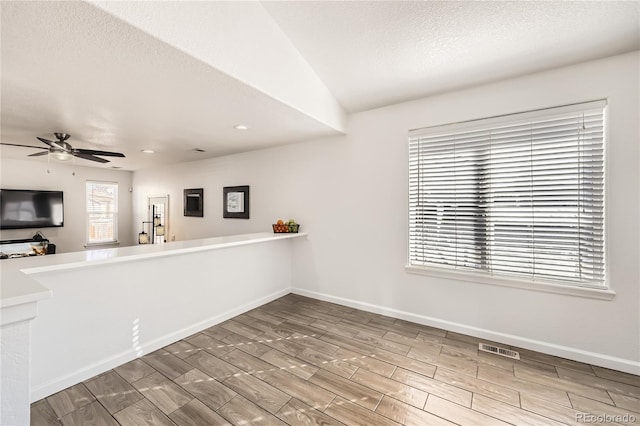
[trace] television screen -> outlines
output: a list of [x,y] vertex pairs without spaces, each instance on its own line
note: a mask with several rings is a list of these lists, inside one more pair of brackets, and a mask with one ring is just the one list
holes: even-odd
[[63,203],[63,191],[22,190],[0,189],[0,229],[17,229],[28,228],[63,227],[64,212]]

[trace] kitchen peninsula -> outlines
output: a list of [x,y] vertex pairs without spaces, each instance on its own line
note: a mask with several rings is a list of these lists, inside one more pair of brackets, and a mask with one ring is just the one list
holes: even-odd
[[291,287],[291,263],[292,241],[305,238],[307,233],[291,234],[256,233],[159,244],[106,249],[4,260],[1,269],[2,381],[2,424],[28,424],[30,403],[95,375],[288,293]]

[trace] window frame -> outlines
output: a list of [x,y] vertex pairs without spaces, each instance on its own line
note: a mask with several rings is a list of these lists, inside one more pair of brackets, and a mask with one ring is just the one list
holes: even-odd
[[[112,181],[86,180],[85,183],[85,243],[84,247],[109,246],[119,244],[118,236],[119,222],[119,186],[118,182]],[[88,195],[89,185],[92,184],[110,185],[116,188],[115,189],[114,202],[115,206],[114,210],[104,213],[107,214],[112,215],[113,229],[113,239],[104,241],[91,241],[91,226],[92,222],[90,217],[92,213],[88,211],[89,200]]]
[[485,284],[519,288],[547,292],[578,296],[607,300],[612,300],[616,292],[609,286],[607,256],[607,222],[604,218],[603,240],[602,245],[604,266],[603,271],[604,280],[603,285],[594,286],[577,282],[568,282],[544,278],[526,277],[497,274],[490,272],[476,271],[469,269],[458,269],[449,266],[423,265],[412,264],[411,250],[412,240],[412,222],[411,199],[412,183],[410,163],[415,159],[410,151],[412,138],[427,135],[445,134],[474,129],[485,129],[494,128],[505,123],[515,123],[520,121],[580,109],[588,109],[590,104],[600,104],[604,110],[603,119],[603,155],[602,166],[604,173],[602,194],[604,198],[603,207],[603,218],[607,217],[607,199],[608,181],[607,177],[608,126],[608,102],[604,100],[598,100],[522,112],[434,126],[410,130],[407,146],[407,181],[409,185],[407,197],[408,216],[407,231],[407,249],[405,270],[409,273],[441,278]]

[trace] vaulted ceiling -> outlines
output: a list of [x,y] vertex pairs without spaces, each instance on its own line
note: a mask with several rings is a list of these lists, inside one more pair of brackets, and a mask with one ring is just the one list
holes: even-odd
[[[344,133],[349,114],[398,102],[640,49],[640,2],[596,2],[532,1],[499,2],[453,1],[297,1],[275,2],[172,1],[128,2],[97,1],[53,2],[1,1],[1,140],[5,143],[39,146],[36,136],[53,139],[53,132],[71,133],[70,143],[76,148],[122,151],[127,156],[103,165],[78,159],[81,164],[130,170],[235,153]],[[1,158],[25,158],[37,149],[2,146]],[[143,149],[155,150],[155,154],[142,154]],[[248,130],[233,128],[242,123]]]

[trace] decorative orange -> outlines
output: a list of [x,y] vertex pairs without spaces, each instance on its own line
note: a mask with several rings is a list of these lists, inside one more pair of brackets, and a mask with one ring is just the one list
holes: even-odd
[[277,222],[277,225],[282,225],[284,224],[283,220],[279,219]]

